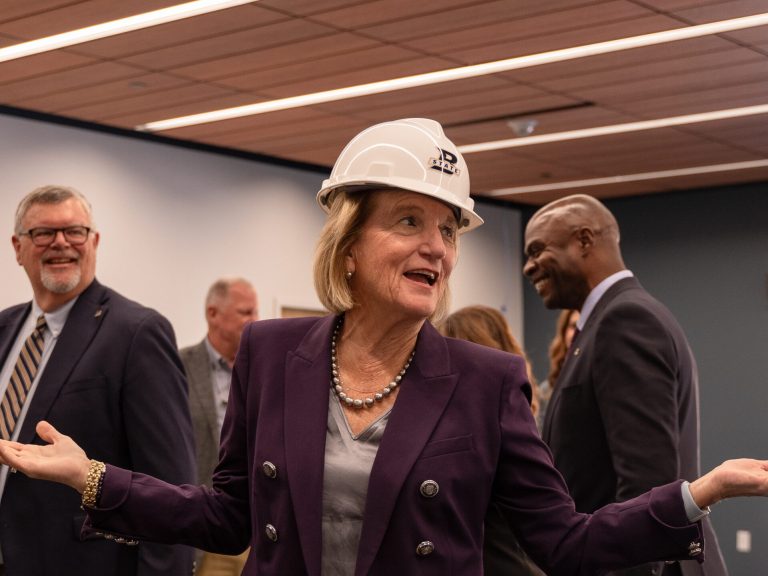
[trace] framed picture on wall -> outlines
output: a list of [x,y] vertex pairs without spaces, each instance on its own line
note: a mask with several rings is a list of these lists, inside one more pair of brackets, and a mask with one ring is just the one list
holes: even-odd
[[320,309],[286,306],[280,306],[280,317],[285,318],[289,318],[313,316],[325,316],[330,313],[324,309]]

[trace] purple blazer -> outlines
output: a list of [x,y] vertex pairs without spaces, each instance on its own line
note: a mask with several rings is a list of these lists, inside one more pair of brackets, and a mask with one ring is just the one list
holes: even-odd
[[[442,336],[426,322],[417,341],[416,353],[392,411],[372,469],[355,575],[482,576],[483,522],[489,503],[494,500],[514,527],[528,553],[550,576],[587,574],[653,560],[701,557],[701,526],[687,522],[678,481],[626,502],[607,506],[591,516],[577,513],[564,483],[538,433],[529,406],[530,389],[520,357]],[[108,465],[99,509],[90,511],[90,529],[109,533],[109,537],[185,543],[205,549],[235,554],[250,544],[251,552],[244,575],[320,576],[323,466],[330,384],[330,343],[334,317],[259,321],[246,327],[235,365],[231,393],[213,488],[172,485]],[[440,492],[430,498],[419,489],[428,479],[438,483]]]

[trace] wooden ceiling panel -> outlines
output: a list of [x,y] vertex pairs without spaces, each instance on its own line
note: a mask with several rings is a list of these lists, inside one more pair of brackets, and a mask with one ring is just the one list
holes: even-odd
[[23,106],[24,99],[80,88],[86,86],[95,86],[102,82],[109,82],[119,79],[126,79],[144,75],[144,71],[129,65],[115,62],[98,62],[93,64],[37,76],[3,85],[1,93],[2,102],[7,104]]
[[651,46],[592,56],[585,58],[520,69],[505,73],[515,80],[532,83],[537,83],[599,73],[610,73],[614,71],[632,71],[638,66],[651,66],[657,63],[662,63],[671,58],[677,59],[692,56],[715,54],[721,51],[736,49],[734,42],[715,36],[707,36],[671,43]]
[[258,27],[175,45],[170,45],[166,48],[141,53],[125,57],[123,60],[132,64],[144,67],[149,70],[162,70],[197,63],[206,60],[262,50],[269,47],[289,44],[294,42],[332,34],[334,30],[323,25],[301,20],[286,20],[264,27]]
[[570,91],[572,95],[591,101],[599,101],[606,104],[623,103],[658,97],[664,95],[695,93],[700,90],[706,90],[729,84],[733,85],[747,84],[756,78],[763,77],[768,73],[768,57],[760,61],[721,67],[716,73],[707,73],[694,69],[684,73],[651,78],[639,78],[633,81]]
[[[409,61],[418,61],[417,68],[421,70],[430,69],[436,65],[435,60],[427,60],[411,51],[397,46],[377,44],[371,47],[356,50],[354,56],[348,53],[336,54],[326,57],[317,57],[311,60],[295,59],[296,63],[218,79],[218,83],[240,89],[267,92],[273,87],[279,87],[281,93],[285,87],[287,96],[315,91],[311,86],[312,82],[334,87],[339,87],[363,83],[365,77],[380,79],[388,79],[393,71],[398,72],[406,69],[403,63]],[[294,84],[298,78],[302,80],[300,84]],[[387,70],[381,69],[388,66],[394,67]],[[437,65],[445,66],[444,62]],[[294,52],[299,55],[304,52]]]
[[668,191],[663,180],[656,181],[614,183],[607,186],[600,186],[582,187],[553,191],[535,192],[501,195],[495,198],[508,200],[516,203],[534,206],[540,206],[560,198],[567,194],[582,193],[590,194],[604,199],[624,197]]
[[[303,77],[307,74],[322,75],[349,66],[349,61],[369,60],[374,56],[366,51],[375,48],[388,48],[404,52],[397,46],[382,46],[380,42],[350,33],[340,33],[260,50],[208,60],[172,69],[175,74],[199,80],[215,80],[225,83],[234,76],[238,82],[246,83],[250,74],[267,71],[270,83],[280,82],[280,76]],[[337,60],[343,64],[336,64]]]
[[[507,81],[495,76],[485,76],[452,82],[419,87],[406,90],[402,90],[322,104],[323,109],[344,113],[360,114],[365,115],[372,111],[379,116],[382,109],[389,109],[427,101],[438,102],[443,99],[460,95],[464,95],[466,108],[477,108],[477,116],[485,116],[483,108],[490,102],[497,98],[497,90],[508,91],[506,97],[513,101],[516,97],[515,93],[519,90],[524,93],[534,96],[542,93],[537,91],[533,93],[529,87],[519,87]],[[479,101],[473,101],[473,95],[482,94],[493,94],[489,99],[483,98]]]
[[260,0],[259,4],[292,16],[305,17],[345,7],[353,7],[361,3],[361,0],[264,0]]
[[[284,121],[279,124],[269,124],[255,125],[248,129],[217,136],[206,136],[206,141],[216,143],[220,140],[236,146],[263,151],[272,151],[283,150],[295,145],[297,149],[316,147],[318,142],[327,141],[327,145],[332,148],[338,146],[338,138],[357,133],[365,127],[365,123],[353,118],[326,114],[315,114],[311,115],[305,114],[290,121]],[[309,142],[315,142],[310,147]]]
[[692,24],[701,24],[728,19],[748,16],[765,12],[766,10],[766,4],[765,0],[732,0],[730,1],[689,3],[689,6],[685,6],[675,9],[675,15]]
[[129,2],[116,2],[112,0],[89,0],[77,2],[55,3],[59,6],[40,11],[37,6],[38,0],[27,2],[30,8],[29,12],[9,21],[5,15],[5,1],[3,2],[2,17],[0,17],[0,32],[8,34],[21,40],[29,40],[60,33],[130,16],[140,13],[159,9],[178,4],[178,0],[142,0],[141,4]]
[[537,185],[552,182],[574,180],[595,177],[592,173],[580,167],[563,165],[544,159],[530,158],[519,154],[515,155],[498,152],[491,156],[485,155],[471,156],[467,160],[473,194],[482,195],[500,188],[516,186]]
[[296,123],[307,122],[330,115],[313,107],[300,107],[267,114],[250,116],[218,122],[208,123],[165,131],[163,135],[181,139],[187,139],[205,142],[214,141],[224,146],[227,139],[236,140],[241,134],[282,127],[287,129]]
[[[610,125],[633,121],[633,118],[612,110],[600,107],[590,107],[586,109],[580,108],[566,109],[540,114],[532,114],[522,118],[526,120],[535,120],[537,124],[532,135],[538,135],[584,128],[588,127]],[[493,121],[457,126],[449,126],[447,130],[453,140],[461,145],[515,138],[516,135],[507,120],[493,120]],[[520,136],[520,140],[524,140],[525,136]]]
[[114,102],[140,94],[154,98],[158,97],[157,92],[190,83],[186,80],[177,77],[161,74],[148,74],[109,82],[104,82],[79,88],[75,88],[25,99],[25,105],[32,109],[50,113],[57,113],[65,115],[76,114],[75,108],[100,103],[109,105]]
[[[0,64],[0,104],[127,128],[151,121],[273,99],[632,36],[766,11],[764,0],[425,0],[261,0],[247,5]],[[536,135],[735,107],[768,103],[768,26],[745,30],[462,80],[171,130],[159,135],[329,167],[350,137],[372,123],[404,117],[427,116],[443,122],[447,135],[459,145],[515,137],[507,119],[535,118]],[[475,195],[513,187],[768,157],[766,116],[507,149],[467,155]],[[0,45],[134,14],[136,3],[107,0],[6,0],[0,13]],[[754,171],[629,183],[582,189],[595,194],[657,193],[707,182],[715,185],[766,178],[766,171]],[[156,9],[181,0],[146,0],[141,9]],[[529,194],[526,201],[554,194],[561,192]]]
[[449,67],[445,61],[432,57],[421,57],[387,63],[374,67],[368,66],[362,63],[362,67],[330,75],[323,75],[315,78],[303,79],[298,79],[293,83],[263,88],[261,92],[273,98],[280,98],[305,94],[385,80],[424,73]]
[[376,37],[380,37],[373,28],[381,25],[405,28],[411,26],[413,22],[425,18],[434,26],[439,21],[451,20],[461,17],[462,8],[466,6],[473,8],[477,4],[472,0],[442,0],[439,12],[427,2],[415,2],[411,0],[376,0],[312,14],[311,19],[340,29],[355,30]]
[[0,24],[6,22],[22,18],[28,17],[32,15],[50,13],[60,8],[71,4],[71,0],[36,0],[33,3],[28,0],[3,0],[2,7],[2,11],[0,11]]
[[61,51],[43,53],[26,58],[9,61],[0,64],[0,98],[2,98],[3,90],[2,85],[8,83],[50,74],[94,63],[94,59]]
[[[551,51],[661,31],[680,27],[678,23],[664,16],[654,15],[645,17],[599,24],[593,27],[582,27],[578,26],[555,33],[544,30],[537,34],[520,39],[511,35],[495,36],[484,43],[471,48],[451,50],[451,56],[465,64],[474,64]],[[450,35],[442,38],[432,37],[440,43],[450,44]]]
[[126,34],[122,34],[82,44],[73,49],[81,53],[104,58],[118,58],[153,51],[172,46],[186,45],[206,39],[226,36],[242,30],[251,30],[282,21],[288,21],[286,16],[267,9],[260,8],[258,4],[249,4],[164,24]]
[[613,107],[641,117],[650,118],[658,118],[711,111],[715,110],[764,104],[768,103],[768,77],[764,80],[737,85],[723,85],[704,90],[659,96],[642,100],[613,103]]
[[129,115],[141,114],[146,117],[147,112],[153,113],[157,108],[157,99],[162,98],[168,103],[165,111],[170,116],[175,116],[193,113],[201,108],[201,101],[204,107],[212,107],[233,106],[243,104],[244,96],[228,89],[208,84],[187,83],[183,85],[164,90],[160,93],[143,94],[139,93],[131,97],[117,100],[100,102],[68,109],[68,114],[94,121],[111,124],[112,119],[124,119]]
[[600,88],[606,86],[612,87],[618,84],[633,85],[638,82],[645,84],[659,80],[667,85],[669,77],[678,77],[694,71],[699,75],[716,76],[722,68],[729,68],[735,65],[755,63],[759,65],[768,66],[768,58],[745,48],[733,48],[728,50],[684,57],[677,57],[671,54],[667,59],[628,67],[624,67],[564,78],[538,82],[537,85],[553,91],[569,93],[577,93],[585,89]]
[[[121,100],[120,106],[115,105],[110,109],[109,105],[99,104],[83,108],[95,115],[87,119],[97,122],[96,115],[100,116],[105,113],[104,121],[110,125],[132,129],[137,126],[144,123],[193,114],[207,110],[239,106],[249,103],[250,99],[245,95],[233,92],[227,89],[211,85],[187,85],[183,87],[157,93],[145,98],[139,96]],[[113,114],[109,111],[120,109],[123,113]],[[182,98],[177,101],[173,98]]]

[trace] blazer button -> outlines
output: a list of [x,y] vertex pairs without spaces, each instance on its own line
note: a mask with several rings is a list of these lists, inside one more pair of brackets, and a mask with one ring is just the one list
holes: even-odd
[[269,461],[265,461],[262,465],[263,472],[267,477],[275,479],[277,475],[277,468],[273,463]]
[[417,545],[416,551],[417,555],[422,556],[427,556],[433,553],[435,548],[434,545],[431,541],[423,541]]
[[278,536],[277,529],[272,525],[268,523],[265,527],[265,535],[270,541],[275,542],[278,540]]
[[423,497],[428,498],[433,498],[438,494],[439,490],[439,485],[436,481],[432,480],[426,480],[420,484],[420,492]]

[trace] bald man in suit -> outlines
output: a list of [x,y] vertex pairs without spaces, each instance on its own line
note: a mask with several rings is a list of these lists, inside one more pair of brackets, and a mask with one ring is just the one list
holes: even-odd
[[[546,413],[542,434],[552,451],[557,468],[563,474],[578,511],[591,513],[609,503],[628,500],[652,488],[680,478],[692,481],[700,475],[699,450],[699,394],[696,364],[684,334],[671,312],[647,292],[624,264],[619,245],[619,227],[614,217],[604,205],[588,195],[573,195],[554,201],[536,212],[526,226],[524,271],[548,309],[580,309],[577,333],[569,350]],[[624,576],[723,576],[728,574],[708,517],[703,521],[707,551],[705,562],[688,561],[648,564],[618,572]]]

